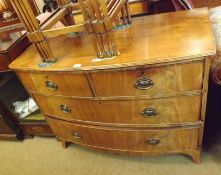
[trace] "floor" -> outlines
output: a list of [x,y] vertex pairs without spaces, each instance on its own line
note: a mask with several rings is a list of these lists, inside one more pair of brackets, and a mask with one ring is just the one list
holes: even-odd
[[130,157],[123,155],[116,155],[93,151],[73,144],[66,149],[63,149],[60,143],[54,138],[35,137],[34,139],[26,139],[22,142],[8,141],[0,141],[0,175],[46,175],[50,174],[57,175],[221,175],[221,140],[203,150],[202,159],[202,164],[194,164],[188,156],[178,155],[172,155],[152,157]]

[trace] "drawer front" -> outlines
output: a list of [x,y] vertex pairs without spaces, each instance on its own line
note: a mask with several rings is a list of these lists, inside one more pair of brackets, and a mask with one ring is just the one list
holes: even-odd
[[91,73],[91,78],[97,94],[99,96],[107,97],[110,96],[134,96],[151,95],[172,93],[189,91],[196,90],[201,90],[202,86],[203,78],[203,73],[204,65],[203,61],[197,61],[199,62],[180,64],[159,67],[134,70],[130,70],[110,72],[103,72]]
[[198,136],[199,130],[198,128],[190,129],[172,129],[168,130],[166,129],[153,130],[135,129],[126,129],[122,130],[116,128],[100,127],[96,127],[84,125],[76,124],[69,122],[62,121],[50,118],[46,118],[54,133],[60,138],[65,140],[90,146],[120,150],[137,151],[165,152],[174,151],[187,150],[196,149],[198,145]]
[[24,131],[22,132],[26,135],[41,135],[50,136],[54,135],[54,134],[51,129],[47,123],[22,123],[20,125],[22,130]]
[[54,73],[56,74],[39,73],[19,72],[18,74],[23,83],[28,90],[38,92],[44,94],[62,95],[73,96],[79,96],[88,97],[92,96],[92,95],[86,76],[83,74],[76,74]]
[[56,116],[58,118],[66,120],[80,120],[87,121],[108,123],[127,124],[166,124],[175,123],[192,122],[199,121],[201,104],[201,96],[186,96],[166,98],[159,99],[145,100],[127,100],[123,101],[119,100],[115,101],[110,101],[84,100],[76,99],[60,98],[45,96],[38,95],[34,95],[35,99],[39,105],[43,113],[50,115]]

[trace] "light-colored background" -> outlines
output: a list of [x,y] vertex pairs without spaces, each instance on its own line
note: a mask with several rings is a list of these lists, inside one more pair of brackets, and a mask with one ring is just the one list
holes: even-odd
[[203,151],[201,164],[195,164],[188,156],[178,155],[166,155],[154,157],[130,157],[123,155],[118,155],[99,152],[95,151],[75,145],[72,145],[66,149],[63,149],[60,143],[54,138],[46,138],[36,137],[33,139],[27,139],[22,142],[8,141],[0,141],[0,175],[221,175],[221,140],[212,146],[209,150]]

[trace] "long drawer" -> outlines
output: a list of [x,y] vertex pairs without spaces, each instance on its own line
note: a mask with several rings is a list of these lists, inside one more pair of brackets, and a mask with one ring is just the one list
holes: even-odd
[[164,124],[190,122],[194,122],[199,121],[200,117],[201,101],[201,96],[185,96],[165,98],[160,99],[140,100],[118,100],[114,101],[110,100],[100,100],[78,99],[63,98],[39,95],[35,94],[37,95],[33,95],[43,113],[47,115],[52,115],[58,118],[66,120],[72,120],[74,121],[78,120],[87,121],[108,123],[129,124]]
[[[151,95],[172,93],[189,91],[198,90],[202,90],[203,77],[204,61],[199,61],[195,62],[172,65],[155,67],[151,68],[140,68],[136,70],[113,71],[111,72],[99,72],[91,73],[91,78],[96,92],[98,96],[104,97],[115,96],[130,96]],[[194,77],[194,82],[192,78],[192,77]]]
[[23,83],[28,90],[38,92],[43,94],[60,95],[75,96],[88,97],[92,96],[91,90],[88,82],[87,79],[86,75],[82,74],[60,73],[46,73],[48,72],[42,73],[21,72],[18,72],[18,74]]
[[70,122],[62,121],[48,117],[45,117],[51,127],[54,133],[60,138],[64,140],[73,142],[89,146],[114,150],[131,151],[139,152],[146,151],[154,153],[155,152],[177,152],[187,150],[192,150],[197,148],[198,144],[199,128],[173,129],[160,129],[156,130],[136,129],[122,129],[107,127],[97,127],[72,123]]

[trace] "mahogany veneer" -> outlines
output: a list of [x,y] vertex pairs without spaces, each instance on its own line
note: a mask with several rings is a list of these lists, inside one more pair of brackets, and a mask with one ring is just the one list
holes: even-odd
[[23,28],[20,24],[14,24],[16,25],[5,27],[4,26],[4,30],[0,28],[0,72],[9,71],[8,65],[22,52],[27,48],[30,44]]
[[101,150],[131,154],[152,155],[175,153],[187,154],[193,157],[195,162],[200,162],[200,149],[202,141],[205,116],[205,111],[210,61],[210,55],[215,54],[215,46],[208,16],[208,10],[204,8],[187,11],[135,18],[132,25],[128,29],[113,32],[120,55],[111,59],[95,60],[95,51],[87,34],[82,34],[76,38],[69,38],[64,35],[48,40],[57,59],[56,63],[47,67],[38,67],[41,59],[32,45],[9,66],[17,72],[21,80],[40,107],[53,131],[62,142],[64,147],[70,142]]

